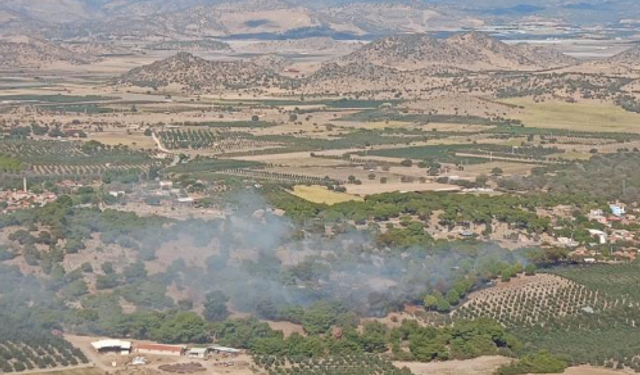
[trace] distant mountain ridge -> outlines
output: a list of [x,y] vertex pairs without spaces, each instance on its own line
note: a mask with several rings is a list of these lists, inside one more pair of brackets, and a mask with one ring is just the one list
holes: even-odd
[[281,75],[293,62],[276,55],[263,55],[253,59],[238,61],[209,61],[187,53],[180,53],[172,57],[133,70],[114,81],[116,85],[144,86],[157,88],[170,86],[194,92],[211,92],[221,88],[250,89],[283,89],[300,88],[305,92],[311,94],[327,92],[360,92],[383,90],[400,87],[406,90],[437,90],[473,75],[493,76],[492,70],[514,73],[541,71],[545,72],[556,67],[576,66],[577,61],[554,50],[528,45],[509,45],[481,33],[472,32],[454,35],[445,39],[436,39],[423,34],[387,37],[364,46],[343,58],[325,63],[315,72],[300,78],[291,78]]
[[4,37],[0,41],[0,68],[18,69],[29,68],[37,68],[59,64],[70,64],[75,65],[86,64],[95,60],[95,56],[79,53],[71,50],[54,44],[48,41],[25,36],[15,36],[11,37]]
[[[284,35],[291,37],[299,33],[304,36],[321,36],[344,35],[357,37],[367,35],[376,36],[410,32],[425,32],[431,30],[455,30],[464,27],[474,27],[482,24],[481,20],[460,14],[448,8],[437,9],[420,1],[389,0],[372,3],[365,1],[350,2],[332,6],[319,6],[309,1],[261,0],[97,0],[8,0],[0,6],[0,10],[20,13],[31,22],[41,22],[50,26],[36,28],[39,32],[46,28],[47,35],[58,38],[114,36],[161,37],[189,37],[251,35]],[[52,1],[45,7],[35,6],[33,2]]]

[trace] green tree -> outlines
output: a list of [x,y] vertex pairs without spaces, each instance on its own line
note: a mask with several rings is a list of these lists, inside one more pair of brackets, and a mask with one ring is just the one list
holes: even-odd
[[553,355],[545,351],[540,352],[524,356],[519,360],[515,361],[510,364],[502,366],[497,371],[497,375],[539,374],[546,373],[563,373],[568,366],[567,361],[562,358]]
[[196,314],[192,312],[178,312],[178,313],[163,320],[159,327],[155,328],[152,332],[152,338],[160,342],[173,344],[182,343],[201,343],[207,340],[207,334],[206,323]]
[[219,291],[215,291],[207,294],[205,298],[204,307],[204,315],[205,319],[209,322],[217,322],[224,321],[230,314],[227,305],[229,298],[223,293]]
[[483,187],[486,186],[486,185],[489,180],[488,176],[482,174],[476,177],[476,183],[481,186]]
[[438,298],[438,297],[431,295],[427,295],[424,300],[424,304],[426,309],[431,310],[435,309],[437,307],[439,299]]
[[537,270],[537,268],[535,264],[531,263],[525,267],[525,274],[528,276],[532,276],[536,274]]
[[457,291],[452,289],[447,294],[445,298],[450,305],[455,305],[459,302],[460,298],[460,296]]
[[405,167],[411,167],[413,165],[413,161],[410,159],[404,159],[400,164]]
[[326,302],[317,302],[311,306],[306,310],[302,319],[303,328],[308,333],[313,335],[318,334],[324,334],[328,332],[336,321],[339,314],[340,313],[334,304]]

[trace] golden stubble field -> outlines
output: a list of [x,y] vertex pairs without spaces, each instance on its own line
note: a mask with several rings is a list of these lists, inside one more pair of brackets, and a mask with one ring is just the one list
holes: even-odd
[[616,105],[590,101],[583,101],[576,103],[570,103],[559,101],[534,102],[533,100],[525,98],[503,100],[504,103],[512,104],[524,107],[522,111],[513,113],[512,117],[520,120],[528,127],[582,131],[605,132],[631,132],[636,133],[640,132],[640,114],[628,112]]

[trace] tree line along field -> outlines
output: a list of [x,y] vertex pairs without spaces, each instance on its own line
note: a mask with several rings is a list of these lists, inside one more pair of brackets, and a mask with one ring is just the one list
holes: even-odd
[[256,169],[262,168],[266,165],[260,162],[229,159],[223,159],[202,157],[198,157],[187,163],[183,163],[164,169],[163,172],[169,174],[196,174],[221,172],[229,170],[234,170],[247,169],[251,168]]
[[[449,145],[433,145],[387,149],[381,150],[368,151],[367,155],[399,158],[418,159],[429,159],[444,163],[465,164],[478,164],[485,163],[487,158],[494,157],[506,157],[516,159],[529,160],[537,162],[550,160],[551,155],[559,154],[564,152],[564,150],[554,147],[533,146],[523,147],[507,146],[492,144],[451,144]],[[459,153],[470,156],[459,156],[458,153]],[[361,151],[360,155],[365,155]]]
[[393,109],[379,109],[368,109],[352,114],[341,117],[340,120],[347,121],[376,122],[394,122],[417,123],[438,123],[468,125],[478,125],[491,127],[496,126],[502,127],[521,126],[521,121],[495,117],[491,118],[471,115],[424,114],[416,113],[406,113]]

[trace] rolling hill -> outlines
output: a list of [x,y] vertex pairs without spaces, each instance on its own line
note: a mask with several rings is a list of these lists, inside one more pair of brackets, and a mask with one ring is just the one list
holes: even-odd
[[623,66],[629,68],[636,69],[640,69],[640,46],[635,46],[611,57],[603,61],[602,63],[617,67]]
[[207,92],[213,90],[224,88],[232,88],[239,89],[253,87],[276,87],[288,83],[288,79],[281,76],[273,69],[268,68],[256,61],[209,61],[185,52],[181,52],[174,56],[145,66],[134,69],[115,80],[113,84],[149,87],[164,87],[171,86],[189,91]]
[[395,36],[380,39],[340,59],[340,63],[347,64],[360,63],[365,61],[376,65],[395,68],[402,70],[415,70],[436,67],[450,67],[475,71],[490,70],[538,70],[570,65],[576,63],[573,59],[558,52],[528,45],[509,45],[478,32],[457,34],[445,39],[439,39],[423,34],[418,34]]

